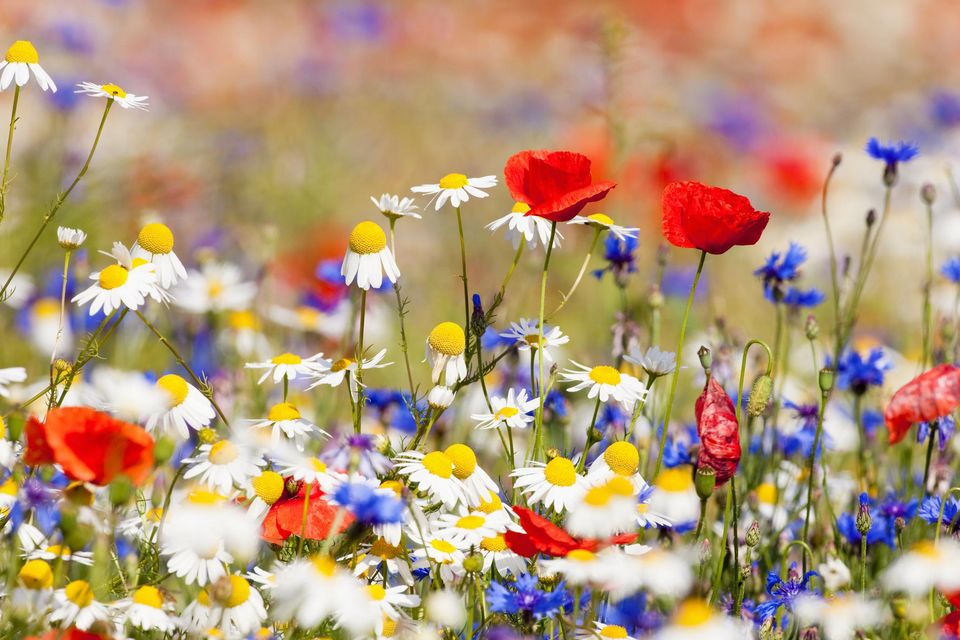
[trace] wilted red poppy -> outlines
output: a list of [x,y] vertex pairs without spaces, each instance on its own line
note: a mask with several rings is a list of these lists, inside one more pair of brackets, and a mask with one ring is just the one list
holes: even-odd
[[932,421],[950,414],[960,405],[960,368],[949,364],[943,364],[921,374],[900,388],[890,400],[884,412],[884,420],[889,432],[889,443],[894,444],[903,439],[913,424]]
[[[339,508],[326,501],[318,488],[312,490],[307,508],[306,527],[303,520],[306,492],[302,486],[296,496],[282,498],[272,505],[264,519],[261,532],[262,539],[273,544],[281,544],[292,535],[301,535],[310,540],[325,540],[328,536]],[[341,517],[341,522],[336,533],[343,532],[354,520],[354,516],[346,511]]]
[[524,532],[508,531],[504,532],[504,541],[511,550],[519,555],[529,558],[539,553],[546,555],[562,557],[577,549],[593,551],[600,547],[616,544],[628,544],[636,540],[636,534],[632,533],[615,536],[607,540],[585,539],[575,538],[553,523],[529,509],[521,507],[512,507],[517,515]]
[[25,425],[27,445],[24,460],[28,465],[59,464],[69,479],[101,485],[109,484],[117,475],[125,475],[136,485],[144,484],[153,466],[154,439],[141,427],[118,420],[105,413],[86,407],[51,408],[43,423],[32,416]]
[[769,220],[770,213],[755,210],[747,198],[726,189],[709,186],[693,181],[671,183],[664,189],[662,199],[662,228],[665,238],[673,245],[684,248],[696,248],[711,254],[722,254],[735,245],[753,245],[758,241]]
[[581,211],[587,203],[602,200],[617,184],[607,181],[593,183],[591,172],[591,161],[584,155],[568,151],[526,150],[509,157],[504,170],[506,184],[513,198],[530,206],[527,215],[542,217],[557,222],[569,221]]
[[738,426],[734,404],[726,392],[716,380],[711,377],[706,387],[696,402],[695,409],[698,434],[701,442],[697,466],[714,469],[717,486],[722,485],[736,473],[741,454]]

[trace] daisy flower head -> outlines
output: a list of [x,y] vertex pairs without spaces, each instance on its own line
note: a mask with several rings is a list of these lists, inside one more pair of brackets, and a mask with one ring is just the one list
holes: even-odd
[[176,620],[170,613],[165,605],[163,596],[159,589],[150,585],[145,585],[138,588],[129,598],[116,602],[115,606],[123,611],[123,619],[134,627],[146,631],[156,630],[165,633],[173,633],[177,628]]
[[440,179],[439,183],[419,185],[411,188],[412,192],[421,194],[432,195],[431,201],[435,200],[435,210],[439,211],[449,199],[453,207],[458,208],[472,196],[479,199],[485,198],[489,195],[481,189],[491,188],[497,185],[497,178],[494,174],[477,178],[468,178],[465,174],[451,173]]
[[610,580],[613,573],[617,571],[618,567],[611,554],[615,553],[608,549],[597,553],[584,549],[574,549],[565,556],[541,561],[541,567],[544,575],[561,575],[570,583],[576,585],[591,585],[597,588],[605,588]]
[[73,551],[65,545],[51,543],[41,530],[24,521],[17,530],[17,534],[24,557],[28,560],[43,560],[49,562],[54,562],[59,560],[89,566],[93,565],[93,553],[85,551]]
[[640,456],[637,447],[629,441],[617,441],[610,444],[590,465],[587,477],[595,486],[605,483],[615,477],[623,477],[631,481],[636,491],[648,485],[639,473]]
[[638,228],[626,227],[615,224],[612,218],[606,214],[602,213],[595,213],[587,216],[577,215],[569,222],[570,224],[587,225],[593,227],[599,231],[608,230],[618,239],[623,241],[629,238],[637,238]]
[[161,287],[168,288],[187,277],[187,271],[173,250],[174,246],[174,235],[170,228],[158,222],[145,225],[139,232],[137,239],[131,251],[131,255],[135,258],[142,258],[152,263],[156,267]]
[[514,486],[525,494],[529,505],[541,503],[559,513],[566,511],[582,499],[589,487],[585,478],[577,473],[575,465],[569,458],[558,456],[546,463],[531,462],[529,466],[516,469],[509,475],[515,478]]
[[356,402],[358,391],[357,371],[361,370],[365,371],[370,369],[383,368],[390,366],[392,362],[383,363],[387,350],[383,349],[372,357],[358,360],[346,356],[336,361],[322,361],[311,374],[316,379],[308,388],[308,390],[323,385],[334,387],[339,387],[346,379],[348,383],[351,395]]
[[465,495],[470,506],[479,506],[492,494],[496,494],[499,488],[489,475],[477,464],[477,458],[475,452],[467,445],[460,443],[455,443],[445,448],[444,453],[453,463],[453,475],[462,482]]
[[551,354],[551,350],[569,342],[569,337],[562,332],[558,327],[545,325],[542,336],[540,334],[538,321],[522,318],[517,322],[512,322],[508,330],[499,334],[501,337],[514,340],[516,346],[521,353],[533,353],[538,359],[542,358],[547,362],[555,361]]
[[586,491],[581,500],[575,503],[567,516],[565,523],[568,532],[577,537],[603,539],[636,528],[636,499],[633,485],[626,477],[617,475],[602,484],[592,487]]
[[516,577],[527,573],[527,564],[526,559],[509,549],[505,537],[501,532],[490,537],[484,538],[479,545],[479,549],[484,559],[484,573],[489,573],[494,566],[501,575],[508,574]]
[[462,506],[458,513],[450,513],[438,515],[434,526],[437,531],[448,532],[461,539],[467,548],[479,545],[486,539],[494,537],[503,533],[511,523],[509,516],[502,510],[489,513],[482,510],[470,510]]
[[323,460],[315,456],[301,453],[292,447],[282,445],[275,450],[274,461],[277,466],[277,471],[281,476],[292,478],[307,485],[315,486],[325,493],[331,493],[347,477],[343,474],[338,472]]
[[427,400],[428,406],[434,409],[443,410],[449,407],[453,402],[455,398],[455,392],[452,388],[442,385],[435,385],[428,393]]
[[367,586],[367,593],[370,601],[370,605],[380,617],[380,626],[384,617],[394,621],[403,617],[400,608],[417,607],[420,603],[420,596],[407,593],[408,585],[385,587],[375,582]]
[[74,250],[80,247],[85,241],[87,236],[85,232],[79,229],[71,228],[62,226],[58,226],[57,233],[58,243],[64,250]]
[[376,208],[385,216],[392,221],[400,218],[409,217],[417,219],[421,219],[421,215],[415,211],[419,208],[414,203],[414,199],[391,194],[384,193],[378,198],[371,196],[371,200]]
[[623,373],[611,366],[605,365],[590,367],[571,361],[579,370],[573,369],[562,370],[560,374],[565,381],[575,383],[568,391],[575,392],[588,389],[588,398],[592,399],[597,398],[602,402],[606,402],[611,398],[619,402],[624,406],[630,408],[638,401],[644,397],[647,391],[643,384],[636,378],[628,374]]
[[694,577],[688,551],[669,551],[640,544],[625,545],[619,555],[618,570],[612,576],[608,589],[612,600],[618,601],[631,595],[642,589],[649,591],[654,596],[674,599],[683,597],[693,587]]
[[300,411],[294,404],[287,402],[281,402],[270,407],[266,420],[248,420],[252,429],[257,430],[270,431],[269,437],[271,446],[275,447],[285,440],[292,440],[299,451],[303,451],[307,439],[315,435],[319,435],[329,438],[330,434],[303,418]]
[[208,426],[216,416],[212,403],[202,392],[177,374],[167,374],[157,379],[156,386],[169,402],[163,411],[151,414],[146,421],[146,430],[153,432],[158,430],[163,434],[175,433],[181,438],[185,439],[189,437],[190,429],[199,430]]
[[[546,218],[525,215],[531,209],[526,203],[516,202],[513,206],[511,212],[489,223],[485,228],[491,231],[495,231],[506,225],[507,229],[506,235],[511,241],[514,249],[518,249],[522,240],[526,242],[527,248],[532,249],[536,248],[538,241],[544,247],[550,242],[551,224]],[[559,247],[563,237],[558,231],[554,233],[553,249]]]
[[201,270],[190,270],[176,289],[176,304],[188,312],[200,314],[224,311],[243,311],[248,309],[257,291],[256,285],[252,282],[245,281],[241,270],[237,265],[209,260],[203,263]]
[[654,487],[644,483],[637,494],[637,506],[636,521],[639,526],[643,528],[660,527],[672,527],[673,523],[669,518],[655,511],[650,508],[650,501],[654,493]]
[[384,565],[389,576],[396,576],[405,584],[413,584],[415,580],[408,563],[404,557],[405,549],[396,544],[392,543],[383,537],[377,537],[373,542],[367,545],[361,544],[358,548],[357,562],[354,568],[354,575],[359,577],[368,578],[375,577],[377,570]]
[[377,289],[381,286],[385,275],[390,282],[395,283],[401,276],[394,257],[387,244],[386,235],[380,226],[370,221],[363,221],[355,226],[349,237],[349,245],[342,264],[340,273],[345,279],[347,287],[356,280],[357,285],[361,290]]
[[360,636],[372,630],[376,623],[374,619],[364,619],[349,613],[351,609],[365,609],[362,605],[369,600],[365,584],[346,571],[330,557],[319,555],[307,560],[296,560],[277,570],[271,610],[272,617],[276,620],[288,621],[295,620],[301,627],[308,628],[314,627],[327,618],[333,617],[337,624],[356,636]]
[[955,569],[960,566],[960,543],[950,539],[944,539],[935,544],[929,540],[923,540],[888,566],[881,576],[882,583],[888,591],[905,593],[913,597],[920,597],[934,588],[943,593],[952,593],[960,591],[960,574]]
[[632,345],[627,354],[624,355],[624,360],[641,368],[650,376],[658,377],[666,375],[673,372],[676,362],[676,355],[674,352],[662,351],[658,347],[654,346],[649,347],[646,351],[641,351],[638,346]]
[[265,462],[249,445],[236,439],[224,438],[212,443],[200,445],[197,456],[183,459],[183,464],[190,465],[184,475],[185,479],[196,478],[205,485],[224,494],[231,493],[235,486],[241,487],[246,485],[251,478],[259,474],[260,468]]
[[29,611],[42,611],[46,609],[53,596],[53,573],[51,565],[43,560],[36,559],[26,561],[17,573],[17,584],[11,595],[11,604],[15,609]]
[[615,639],[622,640],[636,640],[636,638],[628,633],[627,629],[621,625],[611,624],[595,621],[593,631],[584,630],[576,635],[577,640],[611,640]]
[[412,535],[415,545],[411,554],[416,567],[419,563],[427,567],[428,559],[440,565],[441,575],[444,581],[449,581],[463,573],[463,563],[465,556],[463,540],[451,532],[425,532],[423,539],[419,539],[416,535]]
[[531,412],[537,409],[539,405],[539,398],[528,399],[526,388],[518,390],[510,388],[505,398],[500,396],[491,396],[490,400],[493,413],[485,413],[473,414],[471,418],[480,422],[475,429],[482,430],[496,428],[503,426],[513,429],[523,429],[529,426],[535,419]]
[[13,81],[20,88],[27,83],[32,72],[41,90],[54,92],[58,90],[52,79],[40,65],[38,52],[30,41],[18,40],[9,47],[4,58],[0,63],[0,91],[6,90]]
[[825,640],[852,640],[855,638],[866,637],[858,632],[874,628],[885,620],[885,607],[877,602],[868,600],[857,594],[845,593],[828,599],[808,594],[804,594],[798,597],[794,605],[794,611],[804,624],[821,626]]
[[396,469],[400,474],[408,477],[410,482],[416,485],[417,489],[448,508],[453,508],[459,502],[467,502],[464,484],[455,472],[456,464],[454,460],[444,452],[436,451],[425,454],[417,451],[407,451],[399,454],[395,459]]
[[246,488],[246,493],[249,501],[246,511],[260,523],[270,508],[274,504],[282,497],[285,487],[285,479],[278,473],[271,470],[264,470],[258,475],[252,478]]
[[112,101],[125,109],[136,109],[146,111],[148,110],[148,97],[135,95],[127,92],[119,86],[112,83],[102,84],[98,84],[90,82],[82,82],[77,84],[78,89],[73,92],[97,98],[105,98]]
[[742,623],[713,610],[706,601],[698,599],[688,599],[680,604],[671,623],[654,636],[655,640],[699,640],[703,638],[709,638],[713,640],[741,640],[749,635],[749,630],[744,628]]
[[274,383],[278,384],[285,381],[293,381],[300,377],[307,377],[316,372],[323,362],[323,354],[319,353],[309,357],[304,358],[296,354],[286,352],[273,357],[267,361],[245,363],[245,368],[252,369],[266,369],[265,373],[258,379],[258,384],[262,384],[268,378],[272,377]]
[[466,336],[462,327],[454,322],[446,321],[438,324],[431,331],[426,341],[426,355],[432,366],[432,381],[437,385],[442,379],[445,386],[451,386],[467,377],[467,367],[464,354],[466,347]]
[[692,470],[687,466],[664,469],[656,479],[653,491],[649,501],[649,509],[665,517],[677,527],[688,526],[697,520],[699,514],[700,502],[695,489]]
[[21,367],[10,367],[0,369],[0,396],[5,397],[10,397],[10,391],[9,386],[14,383],[24,382],[27,378],[27,373],[25,368]]
[[158,277],[154,266],[141,258],[133,258],[128,250],[120,243],[115,243],[110,254],[117,262],[91,274],[90,279],[94,281],[93,285],[73,297],[71,301],[81,305],[91,303],[89,315],[96,316],[101,310],[108,315],[123,306],[135,311],[144,304],[147,296],[163,303],[168,301],[172,298],[158,286]]
[[106,605],[96,600],[93,590],[89,583],[84,580],[72,580],[62,589],[57,590],[54,595],[54,606],[49,618],[50,622],[60,623],[64,628],[72,625],[82,630],[89,630],[95,623],[108,621],[112,618],[110,612]]

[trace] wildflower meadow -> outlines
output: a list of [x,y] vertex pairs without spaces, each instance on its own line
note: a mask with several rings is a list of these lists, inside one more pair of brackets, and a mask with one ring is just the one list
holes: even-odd
[[[215,225],[189,203],[190,170],[204,145],[159,122],[172,98],[141,87],[135,65],[112,68],[109,54],[75,79],[42,46],[53,32],[27,20],[11,37],[0,65],[0,113],[6,128],[0,195],[0,318],[4,339],[0,354],[0,639],[436,639],[875,640],[960,638],[960,442],[954,435],[960,400],[960,240],[955,221],[960,195],[946,152],[932,132],[882,127],[812,155],[807,168],[768,190],[693,163],[658,164],[656,184],[625,168],[623,145],[608,153],[561,135],[500,152],[460,145],[443,171],[411,150],[391,160],[405,169],[373,180],[356,148],[356,172],[332,207],[329,193],[279,186],[303,169],[288,149],[335,154],[293,134],[269,139],[289,151],[246,151],[224,136]],[[126,148],[155,143],[176,160],[169,171],[135,180],[114,171]],[[612,69],[623,33],[606,21],[597,38]],[[337,14],[339,30],[386,28],[369,14]],[[251,215],[246,192],[270,192],[275,208]],[[603,117],[615,142],[623,113],[612,98]],[[231,163],[249,152],[257,168],[231,178]],[[301,210],[314,226],[285,227]],[[646,218],[634,198],[640,190],[652,205]],[[251,82],[247,101],[268,100]],[[737,155],[759,154],[758,145],[743,144]],[[458,145],[454,130],[434,137]]]

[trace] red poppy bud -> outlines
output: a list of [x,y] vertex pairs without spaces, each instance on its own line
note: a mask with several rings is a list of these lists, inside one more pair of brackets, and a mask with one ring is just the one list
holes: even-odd
[[542,217],[557,222],[569,221],[581,211],[587,203],[602,200],[617,184],[607,181],[594,183],[591,174],[591,160],[582,154],[566,151],[529,150],[517,153],[508,159],[504,171],[506,184],[513,198],[530,206],[527,215]]
[[770,213],[755,210],[747,198],[725,189],[690,181],[670,183],[664,190],[662,200],[662,228],[665,238],[673,245],[684,248],[696,248],[711,254],[723,254],[735,245],[753,245],[758,241],[769,220]]
[[705,389],[696,402],[695,409],[698,433],[701,441],[698,460],[698,467],[711,467],[716,475],[716,485],[720,486],[735,474],[741,454],[738,425],[733,402],[719,383],[711,377]]
[[949,364],[942,364],[918,376],[899,389],[890,400],[884,412],[884,420],[889,432],[889,443],[894,444],[903,439],[913,424],[932,421],[950,414],[960,403],[960,368]]

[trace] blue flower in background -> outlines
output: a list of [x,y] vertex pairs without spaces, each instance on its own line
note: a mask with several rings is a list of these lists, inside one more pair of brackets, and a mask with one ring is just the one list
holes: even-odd
[[[890,518],[882,513],[881,509],[875,505],[871,499],[863,493],[860,498],[861,502],[869,508],[871,519],[871,525],[866,537],[867,544],[872,545],[880,543],[885,544],[892,549],[896,547],[896,534],[894,524],[894,518]],[[857,529],[856,522],[856,514],[844,513],[837,518],[837,527],[842,536],[853,546],[859,549],[862,536]]]
[[[685,299],[688,297],[696,272],[696,267],[683,267],[681,268],[665,269],[663,275],[661,285],[661,290],[664,296],[669,297],[677,297]],[[694,295],[694,299],[699,301],[705,299],[708,291],[707,280],[704,275],[701,275],[697,289]]]
[[940,273],[948,280],[955,284],[960,284],[960,258],[954,257],[949,259],[941,266]]
[[529,574],[525,574],[517,578],[515,583],[492,582],[485,595],[491,612],[513,614],[521,613],[525,616],[531,616],[536,619],[551,616],[573,601],[562,580],[552,591],[544,591],[538,588],[538,578]]
[[917,146],[911,142],[902,141],[883,144],[875,137],[871,137],[867,143],[865,149],[869,156],[878,160],[884,161],[888,167],[894,167],[901,162],[906,162],[913,159],[918,156],[919,150]]
[[[818,289],[814,288],[804,290],[794,287],[789,287],[783,295],[782,302],[789,307],[798,308],[812,308],[822,303],[825,299],[825,294]],[[769,290],[765,290],[765,296],[769,300],[773,301],[772,294]]]
[[612,234],[608,234],[604,243],[605,247],[604,259],[608,262],[606,267],[594,271],[593,275],[599,279],[608,271],[612,272],[615,278],[620,278],[625,274],[636,272],[635,259],[635,253],[638,247],[638,240],[634,237],[627,237],[621,240]]
[[763,285],[764,297],[771,302],[781,302],[793,308],[810,307],[818,305],[825,299],[825,294],[816,288],[806,290],[791,286],[784,288],[785,284],[795,281],[800,275],[800,267],[807,261],[807,252],[801,245],[791,242],[786,252],[773,252],[762,266],[753,272],[755,276],[761,278]]
[[895,493],[888,492],[883,501],[879,503],[877,509],[881,516],[890,520],[894,520],[898,517],[902,517],[905,521],[909,522],[916,514],[918,509],[918,500],[915,498],[907,502],[903,502],[898,499]]
[[501,347],[506,348],[512,347],[516,341],[512,338],[502,336],[499,331],[489,325],[481,337],[481,345],[483,350],[487,351],[491,351]]
[[[872,386],[882,386],[885,372],[892,369],[892,364],[887,358],[881,348],[877,347],[870,350],[865,359],[859,352],[849,349],[841,355],[836,368],[838,389],[853,391],[856,395],[862,395]],[[831,366],[830,358],[827,358],[827,367]]]
[[801,595],[810,593],[817,594],[817,591],[809,588],[809,582],[811,578],[818,575],[816,571],[809,571],[801,576],[797,569],[796,564],[792,563],[788,571],[786,579],[781,578],[777,573],[772,571],[768,573],[766,588],[767,593],[771,598],[755,607],[756,622],[761,623],[765,620],[775,616],[781,606],[791,611],[794,601]]
[[960,521],[958,521],[958,514],[960,514],[960,501],[955,497],[949,498],[944,506],[943,499],[939,496],[930,496],[924,499],[918,510],[917,514],[920,519],[930,524],[936,524],[940,517],[940,509],[943,508],[943,515],[942,524],[947,526],[950,531],[955,533],[960,527]]
[[930,114],[932,119],[937,125],[949,127],[960,124],[960,95],[951,92],[941,91],[937,91],[931,96],[929,106]]
[[945,449],[947,443],[953,435],[956,429],[956,423],[953,417],[949,415],[936,420],[932,423],[919,423],[917,431],[917,443],[925,442],[928,436],[932,433],[937,440],[938,447],[941,452]]
[[365,484],[353,483],[344,483],[335,491],[333,498],[336,503],[349,509],[359,523],[371,526],[398,523],[403,521],[405,507],[404,503],[393,496],[383,491],[379,491]]
[[554,418],[561,419],[566,418],[569,412],[567,400],[561,392],[555,389],[551,389],[544,400],[544,412],[550,412]]
[[673,435],[668,436],[664,448],[664,453],[663,462],[666,468],[672,468],[695,463],[691,450],[694,446],[699,444],[700,440],[695,425],[687,425],[681,434]]
[[647,593],[640,592],[634,595],[612,604],[608,603],[602,607],[599,619],[608,624],[623,626],[632,636],[649,636],[661,628],[665,621],[664,615],[655,610],[648,609]]

